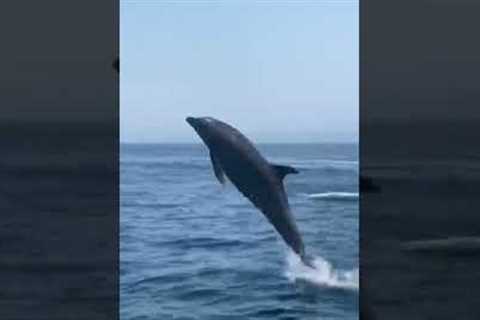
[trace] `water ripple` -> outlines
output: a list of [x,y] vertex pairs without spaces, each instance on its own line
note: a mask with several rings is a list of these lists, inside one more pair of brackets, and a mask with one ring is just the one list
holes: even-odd
[[300,166],[301,174],[289,176],[285,181],[293,214],[302,233],[308,254],[316,258],[317,270],[305,270],[289,257],[288,249],[264,216],[230,184],[220,187],[212,172],[208,155],[201,146],[134,145],[123,149],[121,168],[121,316],[124,320],[139,319],[202,319],[222,320],[249,319],[358,319],[355,301],[358,297],[358,203],[358,195],[343,198],[306,196],[330,192],[344,192],[356,190],[357,176],[356,147],[312,145],[263,146],[268,159],[281,160],[277,163]]

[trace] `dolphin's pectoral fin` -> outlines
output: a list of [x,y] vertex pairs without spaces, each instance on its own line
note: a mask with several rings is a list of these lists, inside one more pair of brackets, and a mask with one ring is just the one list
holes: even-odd
[[299,173],[298,170],[290,166],[278,165],[271,164],[281,181],[287,174],[297,174]]
[[218,180],[222,185],[225,184],[225,177],[224,172],[218,160],[211,151],[210,153],[210,156],[214,171],[215,175]]

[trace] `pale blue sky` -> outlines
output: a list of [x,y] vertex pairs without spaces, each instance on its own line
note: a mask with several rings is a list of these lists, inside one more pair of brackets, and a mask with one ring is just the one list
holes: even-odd
[[327,1],[271,2],[235,1],[211,2],[138,0],[121,2],[120,52],[121,56],[120,117],[122,142],[199,142],[199,138],[183,119],[187,116],[212,116],[234,125],[255,142],[347,142],[358,141],[358,78],[359,58],[358,1]]

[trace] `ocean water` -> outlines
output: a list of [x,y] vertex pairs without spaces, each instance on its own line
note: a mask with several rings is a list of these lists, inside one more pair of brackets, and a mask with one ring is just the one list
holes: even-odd
[[358,319],[358,150],[355,144],[266,144],[257,146],[270,162],[295,166],[301,174],[286,176],[285,183],[291,208],[303,237],[307,253],[314,257],[315,269],[304,266],[282,241],[263,215],[229,183],[224,187],[215,179],[206,147],[202,145],[172,144],[121,144],[120,293],[120,319]]

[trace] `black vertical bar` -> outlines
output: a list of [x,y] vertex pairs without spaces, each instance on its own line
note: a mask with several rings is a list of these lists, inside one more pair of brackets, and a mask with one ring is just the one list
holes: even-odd
[[1,68],[0,161],[0,319],[118,319],[118,196],[118,115],[119,75],[111,65],[118,54],[118,2],[109,1],[12,1],[4,4],[0,10]]
[[480,314],[477,291],[480,286],[479,180],[479,151],[478,140],[480,93],[480,42],[476,41],[480,27],[480,3],[473,1],[404,1],[362,0],[361,6],[360,161],[361,185],[360,210],[361,304],[379,319],[477,319]]

